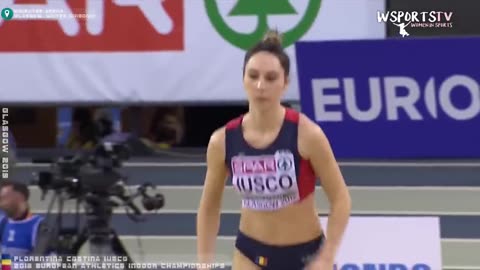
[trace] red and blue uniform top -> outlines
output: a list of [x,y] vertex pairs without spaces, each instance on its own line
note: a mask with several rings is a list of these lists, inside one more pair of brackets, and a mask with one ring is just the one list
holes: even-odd
[[229,169],[230,177],[234,188],[242,196],[242,207],[260,211],[274,211],[302,201],[315,190],[315,175],[309,160],[302,158],[298,150],[298,126],[300,114],[295,110],[287,108],[281,128],[278,135],[270,145],[261,149],[253,147],[244,139],[242,125],[243,115],[228,122],[226,126],[226,164]]

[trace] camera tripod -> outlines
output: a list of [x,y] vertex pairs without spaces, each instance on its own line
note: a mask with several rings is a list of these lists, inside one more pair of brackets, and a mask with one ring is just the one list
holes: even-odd
[[109,200],[100,199],[98,203],[91,208],[91,212],[87,212],[87,225],[79,235],[76,242],[73,245],[71,250],[73,254],[78,254],[82,246],[88,241],[90,245],[90,256],[97,256],[103,261],[104,257],[114,256],[123,258],[119,263],[123,263],[126,267],[133,262],[125,248],[121,242],[115,230],[111,226],[111,219],[113,206],[108,206]]

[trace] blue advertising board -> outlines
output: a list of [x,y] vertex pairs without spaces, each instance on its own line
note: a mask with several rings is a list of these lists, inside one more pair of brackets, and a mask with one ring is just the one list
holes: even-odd
[[425,38],[423,39],[401,39],[313,42],[300,42],[296,44],[296,58],[302,111],[311,119],[320,125],[327,135],[338,158],[480,158],[480,38]]

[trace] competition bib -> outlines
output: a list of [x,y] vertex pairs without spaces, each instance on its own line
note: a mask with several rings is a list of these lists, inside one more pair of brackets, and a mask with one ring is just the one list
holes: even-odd
[[235,188],[242,196],[242,207],[251,209],[267,211],[279,209],[299,201],[300,198],[297,181],[294,156],[289,150],[279,150],[273,155],[250,156],[242,155],[233,156],[231,163],[232,171],[232,181]]

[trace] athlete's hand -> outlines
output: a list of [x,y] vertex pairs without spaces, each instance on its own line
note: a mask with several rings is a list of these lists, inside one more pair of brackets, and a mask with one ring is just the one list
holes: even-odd
[[320,252],[319,256],[318,256],[311,261],[307,266],[305,270],[333,270],[334,264],[334,259],[327,256],[323,256]]

